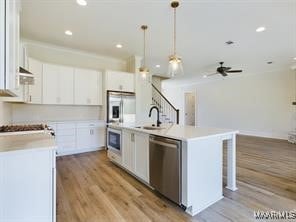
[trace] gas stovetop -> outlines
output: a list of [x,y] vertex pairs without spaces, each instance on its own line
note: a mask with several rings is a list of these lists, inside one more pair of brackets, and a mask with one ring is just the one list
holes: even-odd
[[53,136],[55,136],[55,132],[51,128],[46,125],[42,124],[31,124],[27,125],[6,125],[0,126],[0,136],[3,135],[18,135],[29,134],[44,133],[48,133],[52,135]]
[[0,126],[0,133],[13,132],[30,131],[39,131],[46,130],[48,129],[47,125],[39,124],[33,124],[31,125],[8,125]]

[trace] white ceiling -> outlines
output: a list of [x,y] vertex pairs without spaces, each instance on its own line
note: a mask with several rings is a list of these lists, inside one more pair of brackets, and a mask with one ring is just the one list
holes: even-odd
[[[236,68],[242,68],[247,72],[257,72],[291,66],[296,55],[296,0],[182,0],[177,12],[177,52],[183,58],[185,75],[186,79],[199,78],[205,73],[213,72],[217,63],[224,60],[227,65]],[[123,59],[133,55],[142,55],[142,33],[139,27],[143,24],[148,24],[148,55],[147,59],[151,70],[156,73],[165,73],[167,69],[167,60],[172,48],[172,13],[169,0],[87,0],[88,5],[84,7],[77,5],[75,0],[22,0],[21,31],[23,37],[87,51]],[[260,26],[266,26],[266,32],[256,33],[255,29]],[[74,33],[70,38],[63,33],[68,29]],[[230,39],[236,43],[228,46],[224,43]],[[117,43],[124,44],[122,49],[114,48]],[[273,61],[273,65],[267,65],[266,61]],[[156,69],[155,64],[160,64],[162,68]]]

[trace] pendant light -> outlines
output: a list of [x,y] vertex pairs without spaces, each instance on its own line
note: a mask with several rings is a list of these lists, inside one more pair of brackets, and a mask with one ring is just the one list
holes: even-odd
[[141,75],[142,79],[147,80],[148,80],[149,70],[146,66],[146,31],[148,28],[148,26],[146,25],[142,25],[141,28],[142,29],[144,34],[143,49],[143,64],[139,69],[139,71]]
[[176,9],[179,5],[179,1],[174,0],[174,1],[171,2],[171,7],[173,8],[174,12],[174,24],[173,43],[173,53],[170,57],[169,55],[169,62],[168,75],[172,77],[176,76],[180,76],[184,74],[183,72],[182,59],[176,53]]

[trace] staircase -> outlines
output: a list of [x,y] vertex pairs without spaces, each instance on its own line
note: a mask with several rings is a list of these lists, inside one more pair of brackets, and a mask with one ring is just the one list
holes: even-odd
[[160,121],[163,123],[172,123],[179,124],[179,109],[176,109],[169,101],[157,88],[154,84],[150,84],[152,85],[152,104],[150,104],[156,106],[159,108],[160,114]]

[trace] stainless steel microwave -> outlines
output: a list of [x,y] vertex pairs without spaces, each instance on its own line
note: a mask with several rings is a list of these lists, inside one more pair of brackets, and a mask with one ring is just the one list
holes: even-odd
[[107,145],[108,149],[109,149],[121,155],[122,139],[122,131],[120,130],[115,129],[107,127]]

